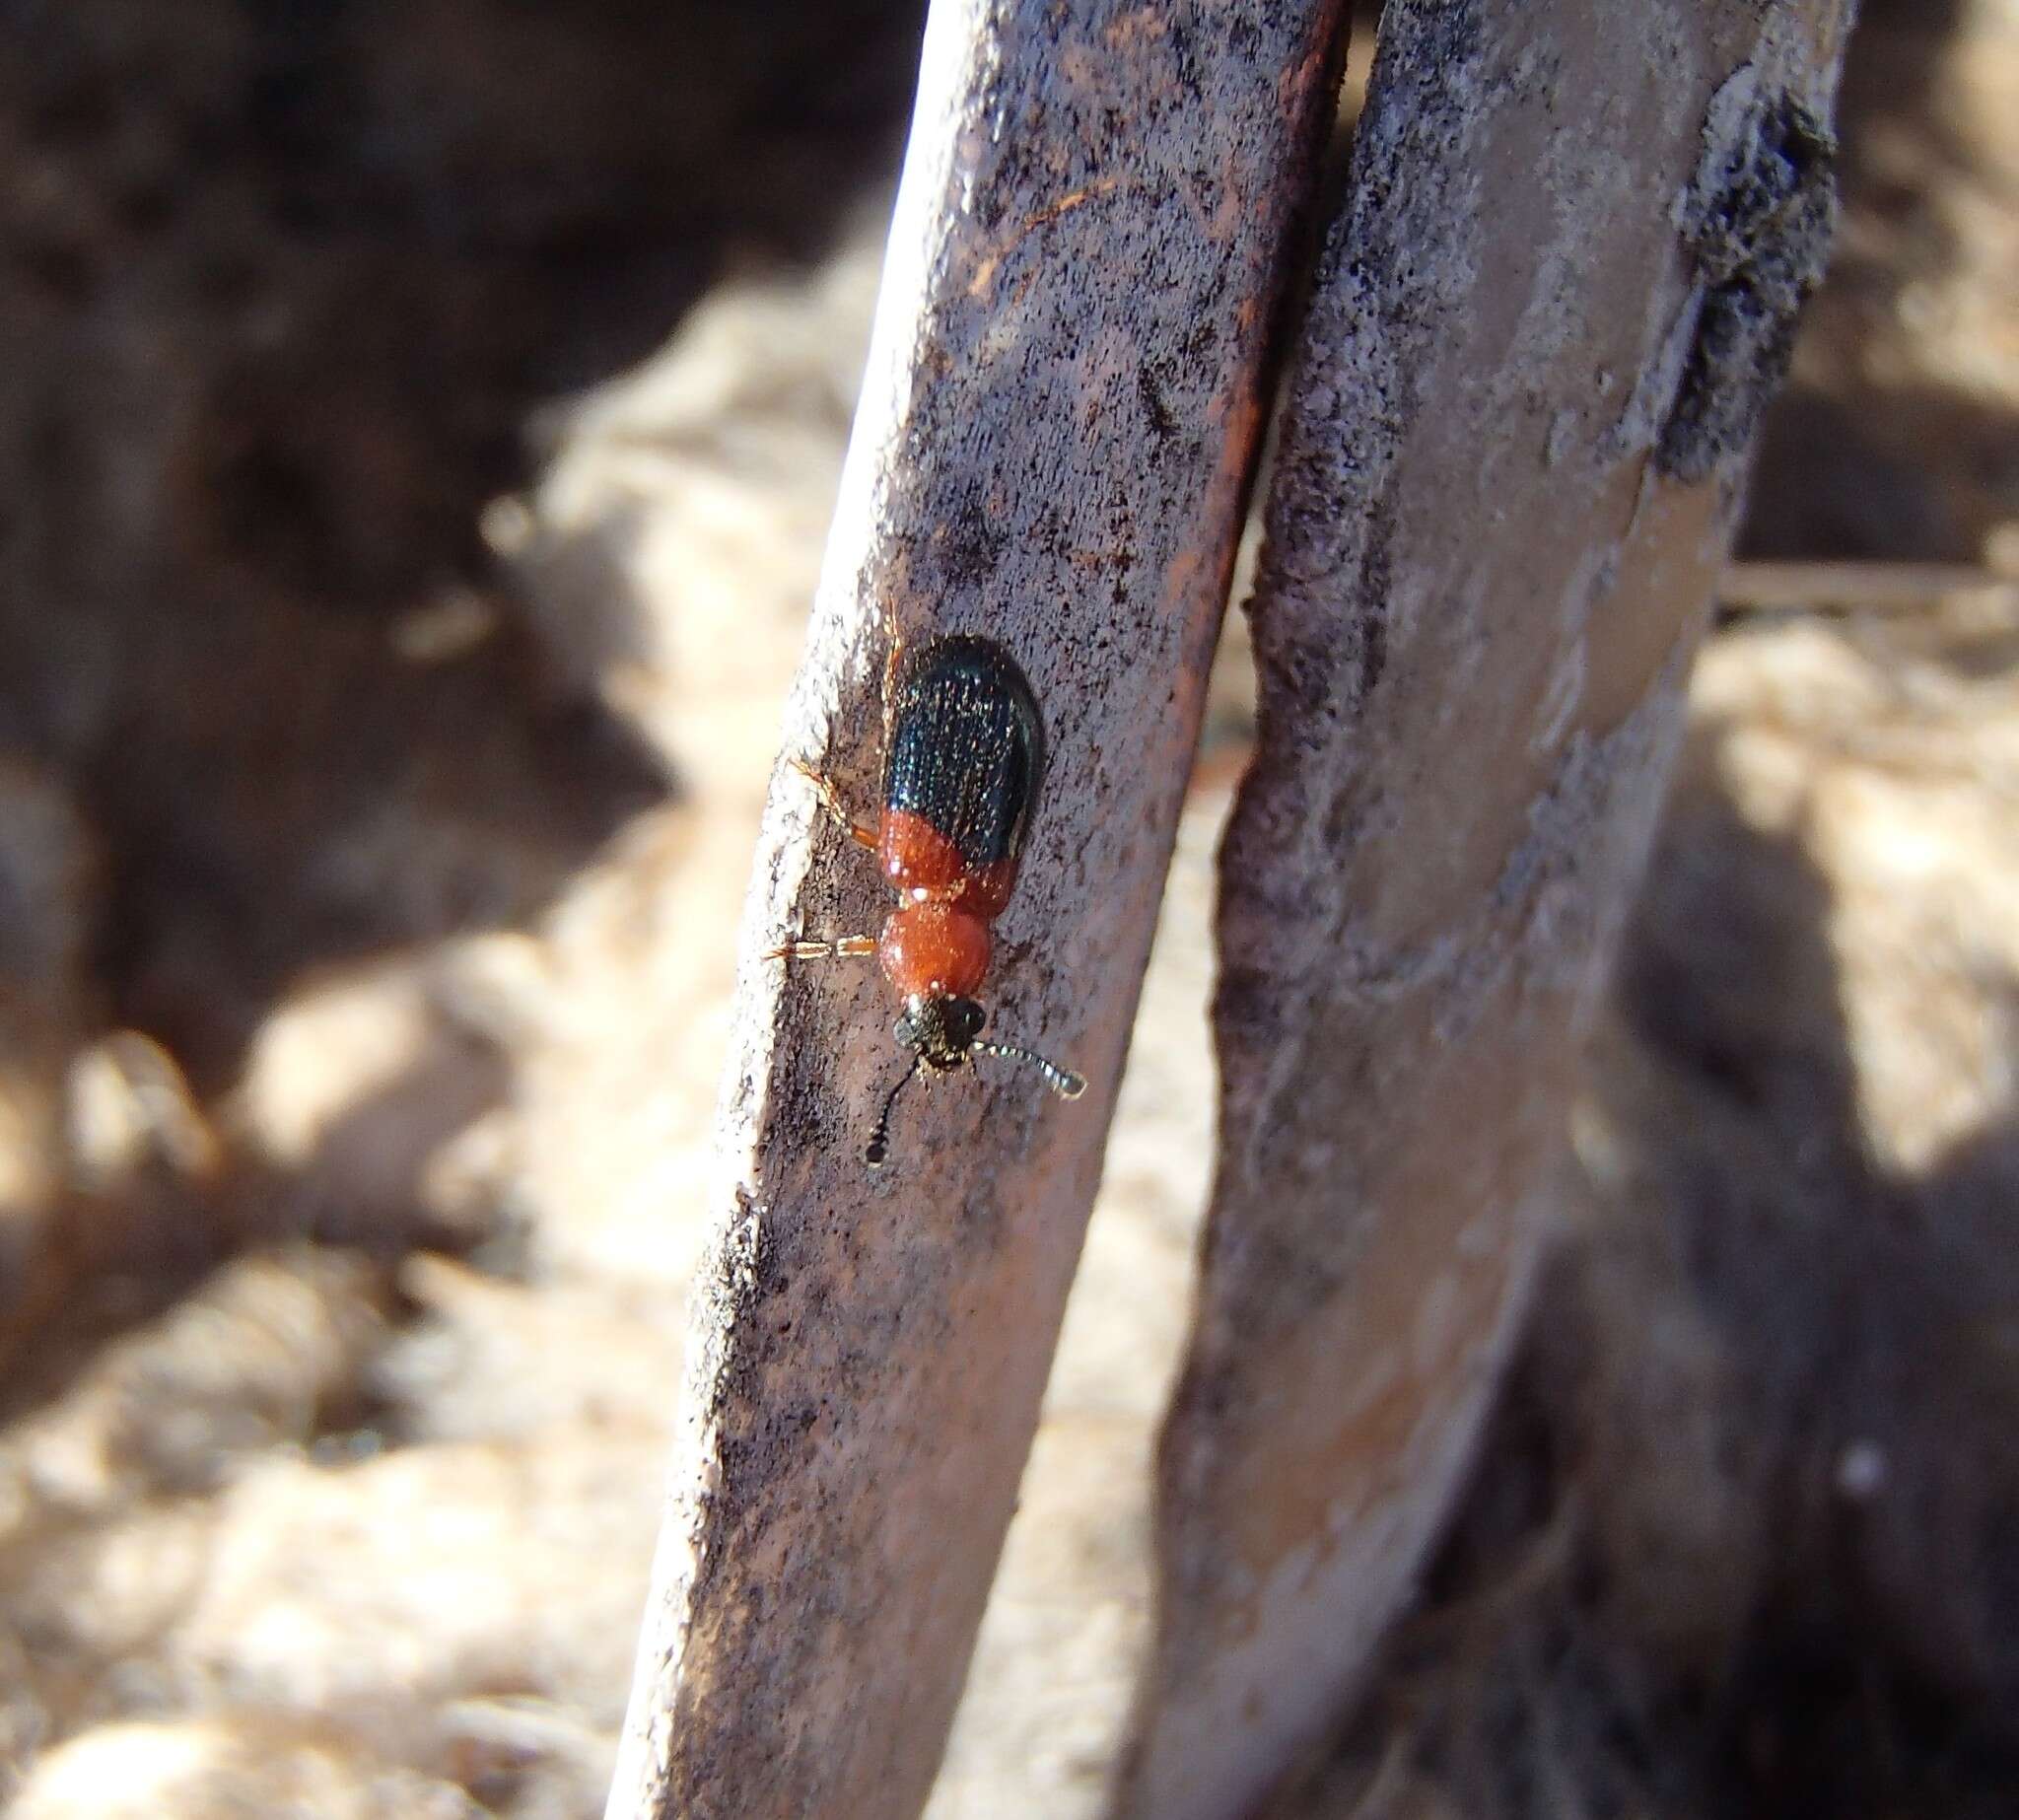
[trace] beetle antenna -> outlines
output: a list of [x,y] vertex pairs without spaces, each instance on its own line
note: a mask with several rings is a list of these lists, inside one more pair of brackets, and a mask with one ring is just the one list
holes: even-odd
[[972,1045],[973,1051],[1026,1065],[1035,1069],[1054,1092],[1064,1099],[1078,1099],[1083,1092],[1087,1084],[1081,1076],[1070,1070],[1063,1069],[1031,1051],[1016,1046],[989,1040],[977,1040]]
[[918,1073],[923,1063],[923,1052],[914,1055],[911,1066],[890,1090],[878,1116],[865,1154],[867,1162],[871,1166],[880,1166],[887,1157],[889,1125],[893,1109],[900,1094]]

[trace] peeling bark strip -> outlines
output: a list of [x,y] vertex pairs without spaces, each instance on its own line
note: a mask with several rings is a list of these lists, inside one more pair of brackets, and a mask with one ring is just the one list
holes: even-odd
[[1641,865],[1679,726],[1680,693],[1728,537],[1750,431],[1781,368],[1791,312],[1820,267],[1829,212],[1824,135],[1848,0],[1389,0],[1343,217],[1326,253],[1294,369],[1253,614],[1262,684],[1260,748],[1223,846],[1218,1028],[1223,1084],[1221,1152],[1193,1344],[1159,1454],[1159,1629],[1115,1811],[1165,1820],[1243,1813],[1341,1707],[1373,1640],[1400,1604],[1456,1483],[1521,1303],[1561,1151],[1574,1054]]
[[1306,199],[1344,45],[1340,0],[1215,7],[1086,0],[937,4],[866,383],[805,662],[789,710],[785,750],[826,768],[861,813],[876,791],[883,610],[909,635],[979,630],[1010,647],[1036,686],[1054,756],[989,989],[997,1026],[1074,1061],[1093,1085],[1078,1105],[1058,1105],[1026,1071],[983,1069],[910,1095],[880,1174],[861,1160],[877,1096],[900,1065],[881,983],[866,963],[766,969],[753,957],[782,937],[875,930],[889,906],[872,873],[794,773],[777,780],[760,839],[720,1130],[722,1230],[702,1281],[671,1497],[610,1814],[890,1820],[917,1811],[929,1789],[1014,1498],[1090,1201],[1191,756],[1259,427],[1258,376],[1293,213]]

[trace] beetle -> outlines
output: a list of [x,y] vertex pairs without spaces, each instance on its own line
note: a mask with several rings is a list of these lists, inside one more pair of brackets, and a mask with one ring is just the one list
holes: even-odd
[[993,955],[992,926],[1010,902],[1046,765],[1046,735],[1038,702],[1021,668],[1006,647],[983,636],[937,636],[907,657],[903,639],[893,635],[883,679],[884,760],[879,817],[872,827],[850,816],[830,779],[796,759],[793,766],[817,790],[828,812],[859,845],[874,850],[882,875],[900,900],[878,935],[793,941],[768,950],[766,959],[792,960],[875,954],[902,1008],[892,1032],[912,1062],[885,1099],[865,1154],[871,1167],[887,1157],[889,1122],[900,1093],[919,1073],[951,1074],[984,1055],[1031,1066],[1060,1097],[1076,1099],[1084,1091],[1084,1078],[1021,1047],[983,1038],[987,1013],[977,998]]

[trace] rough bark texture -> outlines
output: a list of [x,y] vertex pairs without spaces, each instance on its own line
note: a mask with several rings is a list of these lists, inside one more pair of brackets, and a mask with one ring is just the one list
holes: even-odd
[[1159,1455],[1159,1632],[1116,1811],[1170,1820],[1241,1813],[1346,1698],[1370,1643],[1401,1602],[1462,1468],[1520,1306],[1561,1154],[1570,1065],[1642,862],[1679,727],[1680,691],[1728,536],[1752,429],[1784,368],[1794,314],[1822,265],[1833,208],[1826,121],[1847,18],[1843,0],[1614,6],[1606,0],[1390,0],[1343,217],[1323,262],[1294,371],[1254,610],[1262,741],[1222,850],[1222,1146],[1194,1342]]
[[1048,718],[1053,759],[989,992],[993,1032],[1043,1047],[1092,1082],[1081,1102],[1057,1104],[1029,1073],[991,1067],[914,1094],[899,1110],[888,1168],[869,1172],[862,1150],[880,1093],[899,1067],[882,983],[859,960],[782,970],[756,957],[785,935],[874,930],[889,907],[870,866],[826,819],[802,779],[782,772],[760,837],[720,1133],[720,1238],[700,1280],[681,1439],[611,1815],[901,1817],[926,1797],[1015,1494],[1091,1197],[1194,741],[1260,423],[1260,368],[1294,211],[1308,189],[1344,38],[1336,0],[1227,8],[999,2],[936,6],[870,359],[806,658],[788,712],[786,751],[825,768],[861,813],[874,802],[885,608],[906,636],[984,629],[1017,653]]

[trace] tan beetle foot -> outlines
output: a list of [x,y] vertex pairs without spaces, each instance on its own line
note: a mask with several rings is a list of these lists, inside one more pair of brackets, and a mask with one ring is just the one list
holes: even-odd
[[763,957],[768,960],[797,960],[866,956],[876,952],[877,939],[868,936],[847,936],[823,940],[803,940],[787,943],[766,951]]
[[791,758],[788,763],[816,790],[827,813],[858,845],[873,850],[880,844],[877,827],[857,820],[847,808],[837,788],[830,779],[809,764],[798,758]]

